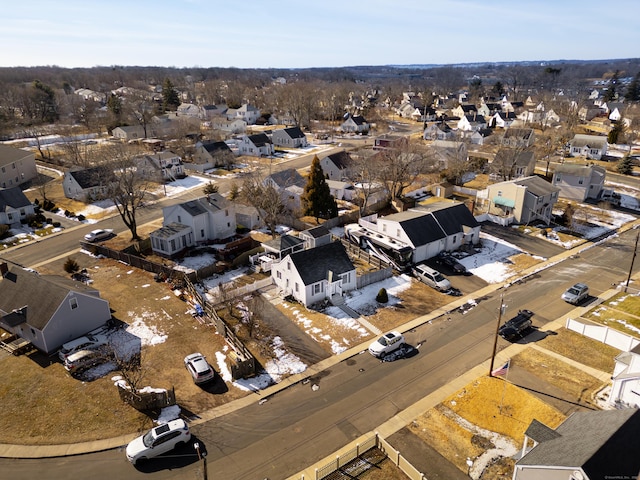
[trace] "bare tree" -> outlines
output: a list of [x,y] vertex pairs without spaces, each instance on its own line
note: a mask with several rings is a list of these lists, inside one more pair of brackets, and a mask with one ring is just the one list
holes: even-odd
[[516,168],[519,162],[527,153],[532,150],[527,147],[519,146],[517,147],[501,148],[496,154],[492,163],[491,164],[491,169],[493,173],[499,176],[503,181],[507,181],[513,179],[516,173]]
[[256,313],[260,305],[258,298],[253,294],[243,298],[241,303],[238,304],[238,307],[241,312],[241,322],[247,330],[248,336],[251,338],[258,324]]
[[408,187],[416,180],[418,176],[427,172],[429,167],[433,164],[433,159],[427,152],[408,142],[399,148],[383,150],[372,159],[374,162],[377,173],[377,180],[384,185],[389,196],[390,200],[403,197],[404,190]]
[[370,198],[377,189],[380,188],[379,177],[375,162],[371,161],[369,157],[364,155],[352,155],[353,163],[349,169],[349,175],[353,181],[358,183],[361,197],[361,200],[359,208],[361,216],[366,214]]
[[247,203],[263,213],[263,219],[274,239],[276,236],[276,229],[278,222],[286,211],[286,208],[280,192],[272,182],[266,182],[260,173],[253,173],[245,177],[240,193],[240,197]]
[[109,155],[108,163],[114,174],[113,182],[105,185],[109,197],[114,203],[124,223],[131,232],[132,240],[138,240],[136,213],[138,209],[142,207],[150,185],[149,178],[137,169],[134,152],[127,149],[124,144],[113,145],[108,149]]

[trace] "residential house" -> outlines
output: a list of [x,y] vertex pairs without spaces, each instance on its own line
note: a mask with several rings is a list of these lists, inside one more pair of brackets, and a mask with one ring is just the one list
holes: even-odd
[[599,160],[606,155],[608,146],[607,138],[603,136],[580,134],[576,134],[573,139],[569,141],[569,155],[573,157],[578,156],[586,157],[588,159],[592,159]]
[[142,139],[147,137],[145,130],[142,125],[135,125],[131,126],[121,126],[117,127],[112,130],[112,134],[115,139],[125,140],[125,141]]
[[408,145],[408,141],[407,137],[399,135],[387,134],[382,134],[374,139],[374,143],[373,150],[398,150],[403,148]]
[[242,136],[238,144],[238,150],[240,155],[247,155],[259,157],[273,155],[275,150],[272,142],[268,135],[264,133],[257,133],[259,134],[247,135]]
[[336,200],[340,200],[351,201],[357,196],[357,192],[354,187],[350,182],[346,182],[337,180],[325,180],[328,186],[331,194]]
[[455,131],[445,122],[436,122],[438,123],[433,123],[426,128],[423,133],[423,140],[453,140],[455,137]]
[[45,354],[52,354],[63,344],[102,326],[111,319],[111,312],[108,301],[101,298],[98,290],[80,282],[56,275],[43,275],[17,267],[7,268],[7,263],[0,265],[2,276],[0,280],[0,328],[28,341]]
[[301,232],[298,237],[304,241],[304,248],[307,249],[314,248],[319,246],[328,244],[332,242],[332,235],[328,228],[323,225],[319,225],[319,226],[308,229]]
[[620,106],[616,106],[611,109],[609,113],[608,117],[612,122],[616,122],[620,121],[623,117],[623,108],[621,104]]
[[235,156],[227,143],[222,141],[205,141],[196,143],[194,153],[192,157],[192,161],[184,164],[186,169],[202,172],[218,167],[230,165],[235,158]]
[[106,103],[106,95],[103,93],[84,88],[78,88],[73,93],[80,96],[81,98],[99,103],[103,105]]
[[552,184],[560,189],[560,197],[582,202],[588,199],[597,199],[604,188],[604,184],[606,175],[606,170],[600,166],[563,163],[556,167],[553,174]]
[[247,123],[243,120],[239,119],[228,119],[224,117],[212,119],[212,128],[225,132],[233,134],[238,134],[246,132]]
[[468,151],[465,142],[441,140],[434,140],[430,146],[430,150],[434,157],[435,162],[439,165],[440,169],[447,169],[451,163],[456,164],[468,162]]
[[291,168],[273,173],[264,180],[265,185],[271,185],[280,193],[283,203],[287,208],[293,211],[298,211],[301,207],[301,200],[307,180],[298,173],[295,169]]
[[370,127],[369,123],[365,120],[363,116],[353,116],[349,114],[345,121],[340,125],[340,130],[345,133],[351,133],[368,134]]
[[604,113],[602,109],[598,106],[594,105],[582,106],[578,111],[578,116],[580,120],[585,121],[589,121],[598,116]]
[[161,181],[172,181],[178,178],[185,178],[185,174],[184,167],[180,156],[170,151],[166,150],[158,153],[141,156],[135,159],[137,171],[147,178],[155,178]]
[[484,98],[477,110],[477,114],[481,115],[487,118],[491,117],[497,112],[501,111],[501,104],[493,102],[485,103]]
[[226,113],[227,119],[230,120],[240,120],[244,121],[247,125],[251,125],[255,124],[258,119],[261,115],[260,110],[256,107],[249,104],[244,104],[239,108],[235,109],[229,108]]
[[460,131],[460,139],[472,145],[484,145],[484,140],[486,135],[490,134],[490,131],[483,129],[484,130],[477,131],[473,130],[469,131]]
[[234,202],[235,204],[237,229],[243,228],[249,230],[254,230],[263,226],[264,222],[262,218],[261,212],[252,206],[244,205]]
[[2,144],[0,144],[0,188],[10,188],[16,186],[22,185],[37,178],[38,174],[36,166],[34,153]]
[[534,152],[530,150],[525,150],[506,148],[501,148],[495,155],[494,159],[490,164],[490,178],[502,180],[511,180],[530,176],[534,174],[536,162]]
[[307,147],[308,144],[306,136],[298,126],[275,130],[274,129],[271,140],[275,146],[289,148],[294,148]]
[[296,300],[307,307],[343,294],[356,288],[356,270],[340,240],[331,243],[289,254],[281,261],[273,266],[271,270],[272,279],[284,296],[291,296]]
[[550,109],[544,113],[544,117],[542,121],[543,125],[548,127],[550,126],[554,126],[559,124],[561,120],[560,116],[552,109]]
[[65,172],[62,183],[64,193],[67,198],[83,201],[90,201],[103,199],[107,197],[110,189],[117,181],[113,171],[108,166],[98,166],[85,169],[77,170],[73,170]]
[[163,208],[163,227],[150,234],[152,249],[156,254],[167,257],[172,257],[178,255],[191,246],[216,242],[231,238],[236,234],[236,220],[235,205],[227,200],[221,194],[215,193],[197,199]]
[[501,140],[501,144],[506,147],[517,148],[527,148],[532,146],[535,141],[535,134],[533,129],[529,128],[508,128],[505,132]]
[[[523,456],[516,462],[512,480],[604,480],[613,477],[631,479],[636,479],[640,470],[640,455],[637,455],[637,439],[640,428],[640,410],[633,408],[599,411],[582,411],[574,412],[554,430],[535,420],[527,427],[522,451]],[[533,441],[534,446],[530,449],[529,442]]]
[[623,352],[616,356],[615,361],[612,378],[612,384],[608,400],[609,403],[617,407],[640,408],[640,343],[636,341],[636,345],[627,352]]
[[513,124],[516,119],[516,116],[514,112],[501,111],[495,113],[489,120],[489,127],[494,128],[509,128]]
[[477,114],[477,107],[472,104],[460,104],[451,110],[451,115],[460,118],[467,116],[473,116]]
[[543,122],[544,116],[545,111],[535,110],[524,110],[516,116],[517,120],[523,124],[528,124],[532,123],[539,124]]
[[488,186],[487,195],[489,202],[488,213],[494,215],[502,217],[509,217],[518,224],[528,224],[535,221],[539,221],[547,225],[550,223],[553,206],[557,202],[560,189],[536,176],[522,178],[493,184]]
[[445,200],[425,206],[418,206],[403,212],[380,217],[376,214],[361,218],[358,222],[361,226],[388,238],[400,245],[409,245],[413,250],[412,263],[418,263],[433,257],[442,252],[456,250],[467,244],[475,244],[479,243],[480,226],[468,208],[462,202],[450,202]]
[[504,112],[515,112],[519,109],[523,108],[524,104],[523,102],[517,101],[512,101],[508,100],[507,96],[504,96],[500,102],[501,106],[501,111]]
[[13,187],[9,188],[0,188],[0,224],[12,227],[19,227],[22,222],[27,220],[31,216],[35,214],[35,210],[34,206],[19,187]]
[[226,105],[222,104],[218,105],[213,104],[211,105],[203,105],[202,109],[205,120],[211,120],[215,118],[220,118],[224,115],[226,118],[226,113],[228,109]]
[[204,118],[204,110],[200,106],[190,103],[181,103],[176,110],[177,115],[182,116],[186,116],[196,118]]
[[321,159],[320,162],[321,167],[326,178],[332,180],[344,180],[350,178],[350,168],[352,168],[354,161],[348,152],[344,151],[341,151],[327,156]]
[[467,131],[479,131],[487,128],[487,123],[486,118],[480,115],[475,114],[473,115],[468,115],[461,117],[457,124],[458,130]]

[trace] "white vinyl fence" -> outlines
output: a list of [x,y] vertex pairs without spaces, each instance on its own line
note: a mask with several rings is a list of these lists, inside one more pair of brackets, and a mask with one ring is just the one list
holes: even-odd
[[600,325],[586,324],[573,319],[567,319],[566,326],[567,329],[614,347],[622,351],[629,351],[639,344],[640,340],[609,327]]

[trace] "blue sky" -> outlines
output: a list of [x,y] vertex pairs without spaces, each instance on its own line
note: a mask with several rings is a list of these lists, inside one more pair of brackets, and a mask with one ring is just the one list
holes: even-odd
[[7,0],[2,7],[3,26],[0,30],[0,66],[56,65],[66,67],[90,67],[98,65],[133,65],[189,67],[292,68],[400,64],[442,64],[501,61],[632,58],[640,57],[640,0],[620,0],[612,2],[588,0],[341,0],[300,1],[286,0],[83,0]]

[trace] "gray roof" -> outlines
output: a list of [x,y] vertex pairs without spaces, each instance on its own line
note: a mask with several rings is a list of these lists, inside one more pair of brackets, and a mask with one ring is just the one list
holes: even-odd
[[497,165],[504,164],[504,163],[511,164],[512,156],[514,153],[517,155],[515,161],[515,165],[522,166],[526,166],[534,161],[534,152],[527,150],[518,152],[508,148],[501,148],[495,155],[493,162]]
[[4,144],[0,144],[0,166],[5,166],[29,157],[35,157],[35,155],[28,151],[12,147]]
[[287,250],[299,246],[305,242],[301,239],[292,235],[284,234],[279,237],[261,243],[270,247],[277,251],[282,252]]
[[306,187],[306,180],[295,169],[291,168],[270,174],[270,178],[281,188],[286,188],[292,186],[298,186],[302,188]]
[[[518,138],[525,140],[529,140],[534,133],[534,130],[529,128],[510,128],[505,131],[504,136],[505,138],[509,138],[513,137]],[[515,118],[512,116],[508,118]],[[514,112],[509,112],[512,113]]]
[[299,127],[295,126],[296,127],[291,127],[283,129],[282,131],[284,131],[289,137],[293,139],[298,138],[305,138],[305,135]]
[[463,226],[474,228],[479,225],[474,216],[466,205],[460,202],[452,204],[448,202],[438,202],[433,204],[427,205],[418,209],[411,209],[418,211],[425,211],[432,215],[447,235],[453,235],[463,232]]
[[170,238],[183,231],[191,228],[191,227],[175,222],[173,222],[154,231],[153,236],[160,238]]
[[640,432],[640,411],[636,409],[623,409],[619,410],[575,412],[556,429],[559,436],[547,439],[536,446],[517,462],[517,466],[541,466],[575,468],[582,468],[590,479],[604,479],[614,474],[619,478],[636,478],[640,469],[640,455],[638,455],[637,439]]
[[591,147],[603,148],[607,143],[607,137],[603,136],[590,135],[582,134],[576,134],[573,139],[569,142],[572,147],[576,147],[581,148],[586,146]]
[[97,290],[77,281],[54,275],[42,275],[13,266],[9,271],[0,281],[0,314],[3,316],[26,306],[26,323],[41,331],[58,309],[62,302],[70,292],[76,292],[98,296]]
[[560,188],[554,186],[548,182],[536,176],[531,176],[523,178],[512,181],[516,184],[528,187],[527,188],[527,191],[534,195],[541,197],[549,195],[556,192],[560,192]]
[[554,439],[561,436],[561,435],[554,430],[535,419],[534,418],[524,434],[538,443]]
[[225,142],[221,141],[213,141],[209,142],[203,142],[202,147],[209,153],[214,154],[220,152],[231,152],[230,148]]
[[5,189],[0,189],[0,211],[5,211],[9,208],[17,209],[23,207],[31,205],[31,203],[19,187],[13,187]]
[[105,184],[116,180],[115,174],[108,167],[101,166],[73,171],[68,172],[71,177],[73,177],[80,187],[84,189],[99,186],[105,185]]
[[327,227],[323,225],[319,225],[319,226],[314,227],[304,231],[303,233],[304,233],[313,238],[320,238],[330,234],[330,232]]
[[331,160],[334,165],[339,169],[343,170],[347,168],[352,164],[353,164],[353,160],[349,153],[345,151],[341,151],[330,155],[327,158]]
[[560,173],[575,176],[586,177],[590,177],[593,171],[600,171],[604,175],[607,171],[603,168],[598,166],[592,165],[584,165],[567,163],[563,163],[555,167],[554,174]]
[[261,147],[272,143],[269,137],[264,133],[258,133],[260,134],[255,134],[248,136],[249,141],[250,141],[257,147]]
[[344,247],[340,241],[336,241],[328,244],[294,253],[289,256],[305,285],[310,285],[321,281],[327,279],[328,271],[332,271],[334,275],[340,275],[354,270],[355,268],[348,255]]
[[384,217],[386,220],[397,221],[407,235],[414,247],[428,244],[446,237],[445,232],[432,215],[423,211],[409,210]]
[[214,213],[228,207],[230,202],[217,192],[197,199],[182,203],[180,205],[187,213],[193,217],[209,212]]

